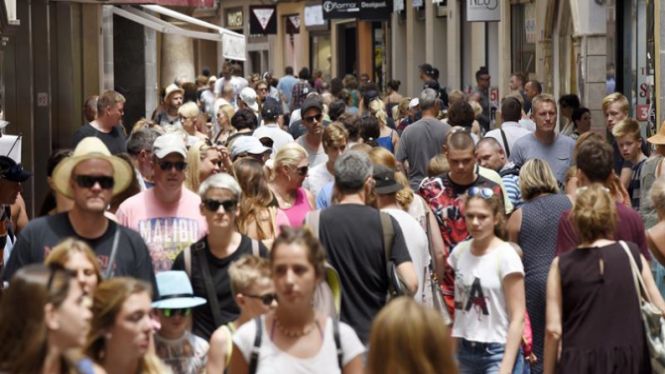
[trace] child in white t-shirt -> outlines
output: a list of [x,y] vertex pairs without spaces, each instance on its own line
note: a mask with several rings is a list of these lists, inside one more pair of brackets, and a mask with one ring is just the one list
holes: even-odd
[[464,214],[468,231],[472,239],[461,243],[454,249],[448,259],[448,265],[452,267],[455,273],[455,316],[452,335],[458,339],[458,359],[461,372],[487,373],[492,372],[506,373],[521,372],[524,362],[519,350],[524,324],[525,309],[524,272],[522,262],[512,246],[497,236],[503,230],[504,212],[500,196],[495,195],[492,189],[472,186],[467,192]]

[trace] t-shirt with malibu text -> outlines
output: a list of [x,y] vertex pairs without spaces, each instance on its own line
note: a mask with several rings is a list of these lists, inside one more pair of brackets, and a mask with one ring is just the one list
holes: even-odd
[[177,255],[184,249],[205,235],[207,231],[207,224],[200,212],[200,196],[183,187],[180,199],[176,202],[166,206],[157,199],[154,188],[142,192],[128,199],[121,204],[117,212],[118,222],[125,226],[137,230],[148,246],[152,260],[155,272],[170,270]]

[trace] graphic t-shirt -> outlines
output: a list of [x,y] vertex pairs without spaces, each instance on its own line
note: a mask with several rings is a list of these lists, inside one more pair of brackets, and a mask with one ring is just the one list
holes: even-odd
[[502,286],[503,279],[509,274],[525,274],[521,260],[513,248],[507,242],[491,249],[485,255],[477,256],[471,253],[471,247],[472,239],[459,244],[447,260],[449,266],[454,270],[455,276],[455,317],[453,327],[452,336],[476,342],[505,344],[507,339],[507,332],[509,324],[505,298]]
[[183,187],[180,200],[167,206],[157,200],[154,188],[142,192],[128,199],[121,204],[116,214],[120,223],[139,232],[149,248],[155,272],[170,270],[174,260],[181,251],[205,235],[207,231],[207,224],[204,217],[200,213],[200,205],[201,201],[198,195]]
[[[444,257],[447,258],[457,244],[469,238],[464,216],[464,208],[467,189],[475,186],[491,188],[495,194],[502,196],[501,187],[497,184],[479,175],[474,183],[466,186],[456,184],[449,177],[447,173],[443,175],[424,179],[420,185],[419,194],[425,199],[437,221],[444,244]],[[444,276],[441,281],[442,293],[450,314],[454,316],[453,299],[454,275],[450,268],[446,268]]]
[[113,267],[112,276],[129,276],[147,281],[155,286],[155,280],[151,260],[146,245],[138,233],[109,220],[106,232],[98,238],[89,239],[81,237],[77,234],[72,226],[67,213],[61,213],[51,216],[42,217],[32,220],[17,236],[17,240],[13,248],[2,278],[4,281],[8,281],[15,272],[24,266],[35,263],[42,263],[52,248],[68,237],[75,238],[86,242],[93,250],[97,256],[103,274],[107,271],[116,231],[119,229],[116,255]]
[[183,336],[177,339],[173,340],[162,337],[158,334],[154,334],[155,342],[155,349],[157,354],[162,361],[171,368],[174,374],[197,374],[205,372],[205,368],[207,361],[207,357],[209,346],[208,342],[201,338],[187,331]]

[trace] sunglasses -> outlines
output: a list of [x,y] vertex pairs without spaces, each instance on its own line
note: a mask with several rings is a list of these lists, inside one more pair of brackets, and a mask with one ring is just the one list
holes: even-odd
[[268,294],[260,295],[256,295],[242,294],[247,297],[256,299],[260,299],[262,303],[266,306],[270,306],[273,302],[277,300],[277,295],[274,293],[266,293]]
[[217,212],[220,206],[224,206],[224,211],[227,212],[233,211],[236,209],[238,202],[237,200],[230,200],[220,201],[212,199],[207,199],[202,202],[206,208],[208,210],[212,212]]
[[176,171],[182,171],[187,167],[187,163],[183,161],[172,162],[170,161],[159,161],[159,166],[162,171],[168,171],[175,167]]
[[492,198],[495,194],[493,190],[491,188],[483,187],[474,187],[476,186],[469,188],[467,191],[467,195],[470,197],[480,197],[484,199],[488,199]]
[[304,177],[308,174],[308,170],[309,170],[308,166],[304,166],[296,168],[296,172],[302,177]]
[[316,121],[317,122],[321,121],[322,117],[322,114],[320,113],[315,115],[304,117],[302,117],[302,120],[309,123]]
[[114,178],[110,176],[105,176],[83,175],[78,175],[74,177],[78,186],[82,188],[91,188],[98,184],[103,189],[109,189],[113,188],[114,184]]
[[177,309],[161,309],[161,312],[163,316],[169,318],[174,317],[179,315],[185,317],[191,315],[192,308],[179,308]]

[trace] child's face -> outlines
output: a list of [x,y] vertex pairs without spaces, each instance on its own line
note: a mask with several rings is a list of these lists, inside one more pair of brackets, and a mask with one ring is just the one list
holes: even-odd
[[634,160],[638,156],[641,151],[641,142],[639,138],[636,139],[633,135],[625,135],[616,139],[618,147],[621,152],[622,156],[625,160]]
[[191,308],[189,309],[157,309],[157,315],[161,324],[161,328],[158,333],[161,336],[172,339],[182,336],[188,328],[191,317]]
[[272,280],[266,279],[262,282],[258,282],[252,286],[249,290],[244,293],[240,293],[241,297],[239,301],[239,307],[253,318],[254,318],[266,313],[277,306],[277,303],[275,295],[275,289]]

